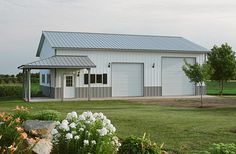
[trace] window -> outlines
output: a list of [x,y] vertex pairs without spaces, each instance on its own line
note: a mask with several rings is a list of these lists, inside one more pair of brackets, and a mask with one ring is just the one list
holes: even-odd
[[73,85],[73,77],[71,76],[66,76],[66,87],[72,87]]
[[51,81],[51,75],[49,74],[47,74],[47,83],[49,84]]
[[95,80],[95,74],[91,74],[90,77],[90,83],[96,83]]
[[42,74],[42,83],[45,83],[45,74]]
[[102,74],[97,74],[96,77],[96,83],[102,83]]
[[[91,74],[90,77],[90,82],[91,84],[100,83],[107,84],[107,74]],[[84,74],[84,84],[88,84],[88,74]]]
[[84,74],[84,84],[88,84],[88,74]]
[[103,74],[103,84],[107,84],[107,74]]

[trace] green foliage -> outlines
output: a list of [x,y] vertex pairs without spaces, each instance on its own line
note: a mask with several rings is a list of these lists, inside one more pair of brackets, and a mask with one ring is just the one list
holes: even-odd
[[26,153],[32,153],[31,151],[31,147],[27,147],[26,143],[25,141],[30,139],[35,141],[36,143],[36,138],[30,137],[21,126],[24,120],[26,119],[25,116],[21,116],[27,111],[28,111],[28,108],[22,107],[16,107],[16,108],[12,114],[6,113],[0,113],[0,153],[4,154],[17,153],[21,154]]
[[[0,84],[4,84],[17,83],[22,83],[23,81],[23,74],[21,73],[19,73],[16,75],[0,74]],[[34,83],[39,83],[39,73],[31,73],[31,82]]]
[[209,151],[202,152],[202,154],[236,154],[236,144],[232,143],[230,144],[226,144],[222,143],[216,144],[214,143],[210,149]]
[[211,50],[213,51],[208,54],[208,64],[210,65],[211,69],[211,79],[219,82],[220,84],[221,82],[221,89],[220,93],[221,95],[223,94],[224,82],[234,78],[234,77],[236,73],[236,64],[235,55],[231,47],[226,43],[224,44],[223,44],[219,47],[215,45]]
[[146,137],[145,133],[143,137],[139,137],[133,136],[127,138],[123,141],[121,146],[120,149],[120,153],[123,154],[160,154],[164,153],[164,150],[162,150],[163,144],[160,146],[159,147],[156,143],[152,143],[150,139]]
[[30,109],[26,107],[22,106],[21,107],[17,106],[16,107],[13,111],[14,111],[13,116],[15,118],[19,118],[24,121],[30,119],[31,119],[32,116],[30,112]]
[[53,110],[45,110],[41,111],[37,113],[34,115],[33,114],[33,119],[42,120],[51,120],[56,121],[60,120],[60,116],[61,116],[60,112]]
[[[22,84],[4,84],[0,85],[0,97],[18,96],[18,97],[22,96],[23,91]],[[31,95],[34,96],[40,96],[42,95],[39,88],[39,84],[38,83],[36,84],[32,83],[34,84],[31,84]]]
[[203,85],[202,87],[203,82],[207,81],[207,80],[209,77],[209,65],[205,64],[199,65],[201,64],[196,63],[191,65],[192,64],[188,64],[185,60],[185,64],[182,68],[186,75],[190,80],[190,81],[195,83],[195,85],[198,84],[200,85],[201,99],[201,107],[203,107],[203,102],[202,97]]
[[21,96],[22,94],[22,90],[23,92],[22,86],[18,85],[13,85],[7,86],[5,85],[1,86],[0,84],[0,97],[13,96]]
[[188,78],[189,78],[191,82],[194,82],[196,84],[201,84],[209,78],[209,65],[205,64],[201,65],[197,63],[190,65],[192,64],[188,64],[185,60],[185,65],[183,66],[183,70]]

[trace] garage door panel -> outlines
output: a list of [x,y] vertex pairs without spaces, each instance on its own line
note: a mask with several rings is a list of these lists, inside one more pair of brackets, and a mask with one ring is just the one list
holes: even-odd
[[112,64],[112,96],[143,96],[143,64]]
[[184,64],[184,59],[189,63],[192,64],[195,62],[195,59],[193,58],[162,58],[162,92],[163,96],[180,95],[194,95],[195,91],[194,84],[190,82],[190,81],[185,74],[182,69],[182,67]]

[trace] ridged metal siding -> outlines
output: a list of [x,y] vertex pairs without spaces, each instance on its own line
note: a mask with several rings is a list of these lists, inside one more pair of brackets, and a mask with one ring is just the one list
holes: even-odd
[[20,66],[19,68],[85,68],[96,67],[96,65],[86,56],[55,56],[48,58],[39,60],[25,65]]
[[[118,34],[95,33],[75,32],[67,32],[47,31],[43,31],[42,39],[45,35],[45,37],[53,48],[72,48],[95,49],[113,49],[136,50],[143,50],[166,51],[179,51],[183,52],[184,51],[205,52],[209,52],[209,50],[192,42],[181,37],[167,36],[138,35]],[[37,54],[39,54],[39,49]]]
[[[195,86],[195,95],[201,95],[201,91],[199,90],[201,90],[200,86]],[[207,87],[205,86],[203,86],[203,89],[202,94],[205,95],[207,94]]]
[[152,86],[148,86],[150,87],[144,87],[144,97],[148,97],[151,96],[149,97],[154,96],[162,96],[162,87],[158,87],[154,86],[156,87]]

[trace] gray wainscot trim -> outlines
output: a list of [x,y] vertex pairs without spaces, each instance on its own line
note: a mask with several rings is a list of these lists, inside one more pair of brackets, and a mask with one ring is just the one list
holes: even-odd
[[[99,98],[112,97],[112,88],[110,87],[91,87],[91,97],[94,98]],[[75,91],[76,91],[76,93],[75,97],[78,98],[87,98],[88,96],[87,91],[88,93],[87,87],[77,87]]]
[[[201,90],[200,87],[201,86],[195,86],[195,95],[200,95],[201,93],[201,91],[199,90]],[[203,95],[206,95],[207,89],[207,87],[205,86],[203,86]]]
[[144,97],[153,96],[162,96],[162,87],[156,86],[145,86],[144,89]]
[[43,86],[45,85],[40,85],[40,89],[43,95],[45,96],[54,98],[54,88],[53,87]]
[[61,88],[59,87],[55,87],[57,88],[53,88],[54,92],[54,98],[57,99],[61,99],[61,94],[62,96],[61,92]]

